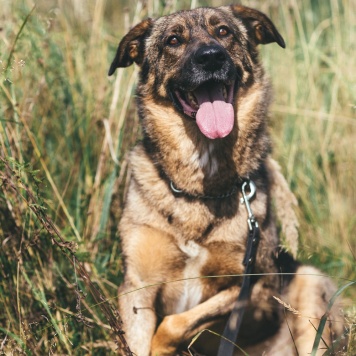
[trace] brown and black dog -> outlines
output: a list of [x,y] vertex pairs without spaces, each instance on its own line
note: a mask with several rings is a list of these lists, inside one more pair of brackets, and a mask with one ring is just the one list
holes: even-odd
[[[258,44],[275,43],[284,48],[284,40],[268,17],[256,10],[238,5],[216,8],[203,8],[175,13],[155,20],[146,19],[130,30],[120,43],[109,72],[109,76],[119,67],[126,67],[134,63],[140,66],[140,76],[137,91],[137,104],[143,128],[143,139],[130,154],[132,177],[120,226],[120,233],[125,261],[125,280],[120,289],[120,309],[127,340],[133,352],[138,356],[174,355],[183,350],[196,334],[206,328],[220,332],[238,297],[244,270],[243,261],[249,228],[246,207],[240,202],[242,182],[251,178],[257,188],[251,208],[259,225],[261,235],[256,258],[251,295],[236,344],[252,355],[305,355],[311,352],[319,321],[335,289],[332,283],[314,268],[300,265],[284,253],[277,253],[280,243],[271,202],[275,198],[277,210],[291,211],[294,200],[276,163],[269,157],[270,143],[267,127],[267,113],[271,98],[271,87],[259,60]],[[329,315],[330,321],[324,329],[323,339],[329,348],[342,331],[342,318],[335,312]],[[209,338],[199,337],[193,347],[202,355],[216,355],[219,338],[209,334]],[[297,310],[297,314],[283,313],[283,306],[275,300],[274,295]],[[280,272],[297,273],[293,276],[281,276]]]

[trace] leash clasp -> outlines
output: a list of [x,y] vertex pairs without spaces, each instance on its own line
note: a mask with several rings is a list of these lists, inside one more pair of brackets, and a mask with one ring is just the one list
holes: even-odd
[[[254,196],[256,192],[256,186],[254,182],[250,180],[248,180],[243,183],[241,188],[243,197],[240,200],[241,204],[245,204],[248,213],[248,217],[247,221],[249,226],[250,231],[254,229],[253,228],[252,224],[254,224],[256,228],[257,226],[258,228],[258,224],[254,216],[249,202]],[[249,193],[246,192],[247,188],[249,191]]]

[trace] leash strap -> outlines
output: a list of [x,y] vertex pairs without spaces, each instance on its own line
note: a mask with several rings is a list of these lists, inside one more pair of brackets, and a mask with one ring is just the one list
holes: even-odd
[[[248,214],[248,218],[247,220],[249,228],[246,250],[243,262],[245,268],[244,275],[239,295],[225,327],[221,340],[217,356],[232,356],[234,351],[234,346],[231,342],[235,343],[240,329],[245,309],[249,301],[250,295],[251,274],[253,270],[258,244],[260,237],[260,233],[258,224],[253,214],[249,203],[256,191],[256,186],[250,179],[242,184],[242,194],[241,203],[245,204]],[[249,187],[250,193],[246,194],[247,184]]]

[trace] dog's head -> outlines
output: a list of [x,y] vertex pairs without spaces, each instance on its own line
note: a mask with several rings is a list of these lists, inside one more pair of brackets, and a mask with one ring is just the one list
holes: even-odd
[[185,119],[190,120],[195,119],[200,131],[207,137],[211,139],[226,137],[232,131],[235,120],[235,98],[240,87],[247,86],[261,69],[258,63],[257,45],[275,42],[284,48],[284,40],[268,17],[259,11],[238,5],[217,8],[203,8],[175,13],[155,20],[147,19],[135,26],[120,42],[116,55],[109,71],[109,75],[113,74],[118,67],[127,67],[134,62],[141,66],[139,91],[143,92],[158,102],[173,107]]

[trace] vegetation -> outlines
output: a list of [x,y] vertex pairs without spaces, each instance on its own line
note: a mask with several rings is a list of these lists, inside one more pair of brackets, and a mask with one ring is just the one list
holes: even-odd
[[[110,326],[116,310],[106,311],[98,300],[107,300],[116,305],[117,287],[122,282],[122,267],[120,245],[117,227],[130,174],[126,153],[140,137],[140,129],[133,98],[137,68],[120,69],[112,79],[106,75],[118,42],[131,25],[148,16],[157,16],[191,6],[228,4],[232,1],[212,1],[139,0],[123,1],[85,0],[39,1],[35,7],[31,0],[0,0],[0,333],[0,355],[60,355],[111,354],[116,347]],[[261,47],[261,55],[274,86],[275,98],[271,112],[270,125],[275,147],[273,155],[280,163],[284,173],[299,201],[300,237],[299,259],[314,265],[333,278],[340,288],[356,278],[356,145],[356,2],[352,0],[269,0],[261,1],[245,0],[244,4],[261,9],[271,17],[286,40],[287,48],[283,50],[274,45]],[[356,291],[354,284],[343,291],[344,309],[350,330],[349,355],[355,354]],[[91,285],[81,278],[84,274],[90,275]]]

